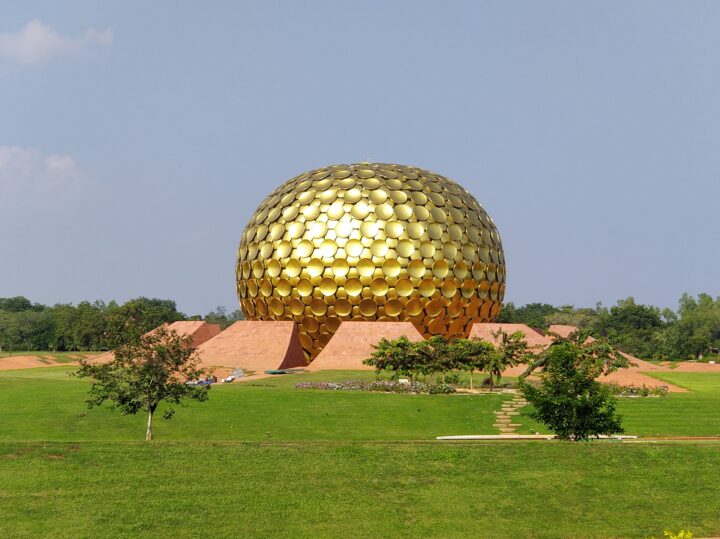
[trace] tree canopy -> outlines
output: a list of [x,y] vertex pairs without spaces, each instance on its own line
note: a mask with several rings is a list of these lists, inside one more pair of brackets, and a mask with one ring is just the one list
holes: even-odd
[[580,339],[558,339],[539,355],[531,367],[540,371],[540,384],[536,385],[521,377],[520,386],[522,394],[533,407],[525,415],[544,424],[561,439],[577,441],[600,435],[610,435],[623,432],[620,418],[615,412],[615,400],[608,386],[596,381],[597,377],[627,365],[627,360],[613,350],[607,343],[600,341],[589,343]]
[[[132,299],[121,305],[113,301],[107,304],[102,301],[84,301],[77,304],[59,304],[48,306],[31,302],[28,298],[20,297],[0,298],[0,351],[33,350],[75,351],[107,350],[118,344],[116,336],[123,335],[132,330],[139,336],[162,324],[189,319],[203,319],[199,316],[189,317],[178,310],[174,300],[141,297]],[[228,315],[223,307],[219,307],[204,318],[210,323],[218,323],[224,328],[243,317],[239,309]]]
[[[551,324],[566,324],[575,326],[597,338],[605,338],[612,345],[623,351],[645,359],[686,360],[717,353],[720,346],[720,299],[706,294],[695,296],[684,294],[680,299],[677,311],[637,303],[631,296],[608,308],[599,303],[593,307],[555,306],[544,303],[532,303],[519,307],[510,302],[504,305],[497,321],[508,323],[523,323],[535,328],[547,329]],[[179,311],[172,300],[152,298],[135,298],[121,305],[115,302],[83,301],[76,305],[68,304],[42,305],[20,296],[0,299],[0,350],[106,350],[114,345],[110,336],[131,325],[141,334],[163,323],[191,319],[220,324],[223,329],[243,317],[240,310],[229,312],[220,306],[203,317],[198,315],[189,316]]]
[[568,305],[557,307],[545,304],[529,304],[523,307],[517,307],[510,302],[504,306],[498,321],[509,323],[523,323],[532,327],[546,329],[552,324],[566,324],[575,326],[597,338],[604,338],[616,348],[644,359],[662,359],[681,360],[697,358],[704,355],[715,354],[720,346],[720,298],[714,298],[707,294],[699,294],[696,298],[685,293],[680,299],[677,311],[638,303],[631,297],[618,301],[616,305],[608,308],[598,304],[591,308],[576,308]]
[[182,336],[161,325],[158,329],[137,339],[130,334],[127,341],[114,349],[114,358],[110,363],[96,364],[88,360],[81,360],[76,376],[92,378],[90,393],[87,403],[90,408],[109,402],[111,409],[119,409],[123,414],[132,415],[144,410],[148,415],[146,441],[153,440],[153,415],[162,401],[170,405],[163,414],[166,420],[174,416],[176,405],[187,399],[202,401],[207,400],[209,386],[188,385],[187,381],[198,380],[204,371],[199,367],[199,359],[192,346],[192,338],[186,335]]

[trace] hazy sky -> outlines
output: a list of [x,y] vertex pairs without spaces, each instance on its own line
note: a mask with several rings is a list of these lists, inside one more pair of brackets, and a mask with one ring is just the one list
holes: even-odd
[[467,187],[494,218],[505,246],[508,279],[506,299],[520,304],[535,301],[585,306],[633,295],[638,301],[674,307],[682,292],[720,294],[720,1],[622,2],[285,1],[229,2],[24,0],[0,4],[0,296],[24,295],[42,303],[75,302],[85,299],[124,300],[141,295],[175,299],[183,312],[203,314],[220,304],[235,309],[234,260],[240,234],[259,202],[286,179],[321,165],[369,160],[416,165],[450,177]]

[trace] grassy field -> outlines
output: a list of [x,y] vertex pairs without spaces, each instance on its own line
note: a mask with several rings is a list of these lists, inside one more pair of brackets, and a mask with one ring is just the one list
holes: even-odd
[[78,444],[0,444],[0,499],[4,537],[402,537],[661,537],[663,529],[692,529],[698,538],[720,532],[720,507],[717,494],[720,481],[720,452],[716,446],[587,444],[536,443],[489,445],[302,443],[256,443],[110,444],[94,442]]
[[[157,439],[167,441],[190,440],[433,440],[435,436],[481,432],[496,433],[492,411],[499,409],[502,399],[510,399],[509,395],[458,396],[448,395],[403,395],[294,389],[297,380],[374,379],[370,372],[332,372],[279,377],[238,384],[213,386],[207,403],[193,403],[181,409],[171,421],[157,420],[156,431]],[[129,417],[103,409],[88,410],[84,402],[87,394],[88,382],[67,376],[71,368],[30,369],[0,372],[0,441],[136,441],[143,435],[145,418],[141,416]]]
[[[594,442],[583,444],[549,442],[470,444],[434,442],[437,434],[495,433],[493,413],[508,396],[396,395],[293,389],[297,380],[333,380],[373,378],[373,373],[339,372],[304,374],[213,387],[209,401],[180,409],[172,421],[157,420],[157,444],[142,444],[144,417],[125,417],[107,410],[86,410],[87,382],[68,376],[68,366],[0,372],[0,518],[3,536],[12,537],[228,537],[661,537],[664,529],[690,529],[699,537],[720,534],[720,443],[671,443]],[[620,404],[628,432],[655,434],[660,427],[668,435],[711,432],[720,421],[720,377],[710,373],[662,373],[662,378],[692,390],[662,399],[627,399]]]
[[[660,372],[646,373],[663,381],[689,389],[687,393],[671,393],[662,398],[626,398],[618,399],[617,411],[623,418],[623,425],[627,434],[643,436],[716,436],[720,439],[720,373]],[[533,431],[547,432],[545,427],[521,416],[517,421],[521,426],[517,432],[526,433]]]
[[[238,384],[214,386],[208,403],[194,403],[180,410],[172,421],[157,420],[156,434],[160,440],[235,440],[248,441],[271,440],[295,441],[308,440],[431,440],[440,435],[497,433],[492,414],[509,395],[460,396],[456,395],[402,395],[295,389],[294,384],[300,380],[374,379],[374,373],[336,371],[283,376]],[[135,441],[143,430],[144,416],[128,417],[102,409],[88,410],[85,405],[87,382],[68,376],[72,368],[55,368],[0,371],[0,441]],[[664,398],[620,399],[618,409],[623,417],[626,433],[644,436],[720,436],[720,373],[700,373],[666,372],[654,374],[659,378],[691,390],[686,393],[671,394]],[[545,431],[543,427],[521,416],[514,420],[522,425],[518,432]]]

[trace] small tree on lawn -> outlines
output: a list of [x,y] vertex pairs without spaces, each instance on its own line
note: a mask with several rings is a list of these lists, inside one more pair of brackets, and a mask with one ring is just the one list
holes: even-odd
[[469,372],[470,380],[470,389],[473,389],[473,375],[475,371],[486,371],[491,357],[496,353],[496,349],[491,343],[477,339],[458,339],[450,343],[449,349],[454,367]]
[[412,344],[413,353],[411,357],[415,362],[415,371],[427,376],[440,372],[445,373],[456,368],[450,353],[450,346],[443,336],[434,336],[429,339]]
[[495,383],[499,383],[504,370],[517,365],[525,360],[529,354],[529,347],[522,332],[517,331],[511,334],[499,330],[491,335],[498,341],[493,354],[489,354],[486,361],[484,370],[490,375],[489,380],[489,388],[491,392],[494,387],[493,376],[495,379]]
[[419,367],[417,353],[414,343],[410,341],[407,337],[401,336],[400,338],[393,340],[382,338],[375,347],[375,349],[370,358],[364,360],[364,364],[374,366],[377,372],[387,370],[398,374],[409,376],[412,385],[414,382],[414,374],[418,372]]
[[[76,376],[92,378],[92,383],[87,403],[90,408],[98,406],[109,400],[111,409],[119,409],[121,413],[134,415],[140,411],[147,412],[146,442],[153,440],[153,416],[159,404],[164,401],[170,404],[180,404],[187,399],[205,401],[208,397],[208,386],[189,386],[185,381],[198,379],[204,372],[198,367],[199,359],[192,346],[192,337],[181,336],[163,326],[152,332],[115,348],[113,361],[105,364],[94,364],[87,360],[81,360]],[[174,415],[175,409],[170,407],[163,414],[165,419],[169,419]]]
[[622,432],[621,419],[615,412],[615,400],[609,388],[596,380],[597,376],[608,373],[628,365],[627,360],[615,352],[605,343],[599,341],[583,344],[566,339],[558,339],[538,357],[531,367],[530,372],[539,367],[541,382],[539,387],[528,383],[523,375],[520,380],[521,393],[534,408],[524,414],[537,421],[544,423],[558,438],[566,440],[587,440],[590,436],[609,435]]

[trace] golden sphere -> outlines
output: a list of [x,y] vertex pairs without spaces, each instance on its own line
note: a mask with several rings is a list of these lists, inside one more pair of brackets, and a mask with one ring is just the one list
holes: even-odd
[[468,335],[472,323],[493,321],[500,311],[505,288],[505,261],[500,237],[490,217],[470,193],[450,179],[415,167],[375,163],[361,163],[349,165],[336,165],[306,172],[284,183],[261,203],[242,234],[237,259],[237,292],[241,307],[248,320],[294,320],[297,324],[300,342],[309,360],[316,356],[344,320],[411,321],[424,336],[442,335],[448,338]]

